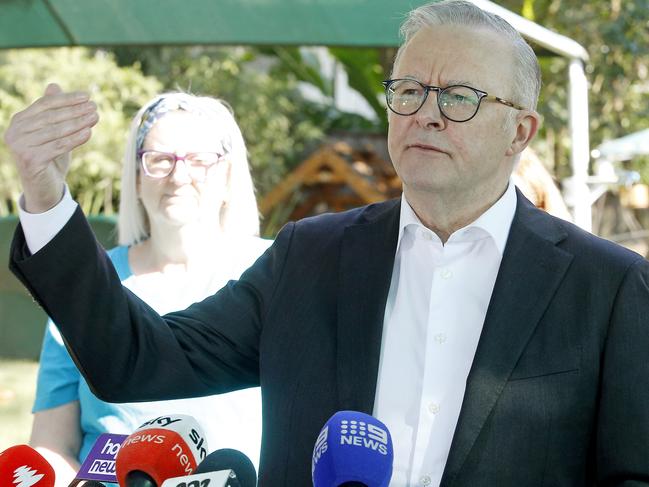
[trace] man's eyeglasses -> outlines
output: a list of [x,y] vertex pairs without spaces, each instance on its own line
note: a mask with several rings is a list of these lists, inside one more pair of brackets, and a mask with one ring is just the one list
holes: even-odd
[[179,156],[173,153],[149,150],[141,150],[136,153],[140,159],[144,173],[149,177],[159,179],[169,176],[174,170],[178,161],[182,160],[188,173],[192,179],[199,181],[205,180],[208,170],[213,166],[220,162],[226,155],[215,152],[205,152],[189,153],[183,156]]
[[522,106],[480,90],[464,85],[451,85],[444,88],[424,84],[414,79],[391,79],[381,82],[385,88],[387,104],[390,110],[397,114],[406,116],[414,114],[421,109],[427,98],[430,91],[437,92],[437,104],[442,115],[449,120],[456,122],[465,122],[471,120],[477,113],[482,101],[494,101],[518,110],[526,110]]

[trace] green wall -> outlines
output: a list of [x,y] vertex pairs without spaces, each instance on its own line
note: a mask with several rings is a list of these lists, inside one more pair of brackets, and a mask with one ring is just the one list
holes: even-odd
[[[0,218],[0,286],[0,358],[38,359],[45,325],[47,318],[42,309],[36,304],[20,282],[8,269],[9,251],[15,228],[19,224],[16,216]],[[116,241],[116,220],[110,217],[100,216],[89,217],[90,223],[99,241],[107,248],[114,246]]]

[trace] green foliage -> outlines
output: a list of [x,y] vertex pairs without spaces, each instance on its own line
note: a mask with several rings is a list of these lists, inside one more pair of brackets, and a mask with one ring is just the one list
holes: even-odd
[[[107,52],[82,49],[0,51],[0,131],[5,131],[11,114],[22,109],[41,95],[47,81],[57,81],[66,89],[90,90],[100,109],[101,120],[90,142],[75,153],[69,185],[87,212],[114,212],[119,190],[119,171],[128,120],[140,105],[160,90],[179,89],[222,98],[230,103],[246,139],[258,192],[262,197],[329,134],[335,131],[385,131],[385,109],[382,102],[380,81],[388,75],[394,49],[330,48],[340,68],[346,71],[351,85],[367,100],[379,117],[379,124],[333,108],[334,84],[323,74],[317,58],[307,51],[290,47],[219,48],[215,47],[120,47]],[[590,55],[587,71],[591,87],[590,96],[591,146],[647,127],[649,119],[649,0],[613,0],[590,2],[571,0],[503,0],[498,3],[582,44]],[[544,56],[541,60],[544,82],[538,109],[545,119],[535,147],[560,177],[569,175],[568,86],[566,58]],[[0,144],[0,215],[15,211],[12,205],[20,192],[15,171],[6,148]],[[298,88],[301,83],[308,83],[320,92],[324,101],[320,104],[306,101]],[[649,183],[649,158],[633,160],[633,165]]]
[[[541,25],[573,39],[585,47],[590,57],[586,69],[590,84],[590,141],[593,148],[606,140],[616,138],[647,127],[649,123],[649,0],[615,0],[586,2],[574,0],[502,0],[502,5],[516,12],[521,12]],[[544,86],[539,106],[540,111],[544,117],[544,126],[540,134],[548,148],[548,155],[557,159],[559,172],[566,176],[569,157],[569,146],[567,108],[567,64],[565,59],[554,57],[542,59]],[[633,167],[642,173],[648,183],[649,169],[646,158],[633,161]]]
[[[122,156],[129,120],[141,105],[159,91],[161,85],[156,79],[143,76],[137,67],[118,67],[112,55],[103,51],[93,51],[82,48],[61,48],[57,49],[10,50],[0,53],[0,132],[4,132],[9,124],[11,115],[23,109],[42,95],[47,82],[57,82],[65,91],[76,90],[90,91],[92,99],[97,103],[100,119],[90,141],[74,153],[68,181],[71,191],[86,213],[114,213],[117,209]],[[14,205],[20,192],[18,177],[7,147],[3,143],[0,147],[0,216],[17,211]]]
[[349,85],[361,94],[374,110],[380,122],[381,130],[387,130],[387,116],[386,107],[380,100],[383,96],[383,92],[381,81],[387,78],[381,63],[381,50],[377,49],[345,48],[330,48],[329,51],[344,67],[347,73]]
[[276,56],[280,62],[272,71],[274,73],[284,77],[286,73],[290,73],[295,76],[297,80],[312,84],[316,87],[327,97],[333,97],[333,84],[322,76],[322,68],[317,58],[312,55],[303,55],[298,47],[287,47],[281,46],[279,47],[258,48],[259,52],[266,55]]

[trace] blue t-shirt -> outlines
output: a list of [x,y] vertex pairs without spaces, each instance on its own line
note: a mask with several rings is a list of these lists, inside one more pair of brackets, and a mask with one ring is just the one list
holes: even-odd
[[[205,432],[209,452],[221,448],[233,448],[241,451],[250,457],[254,464],[258,466],[261,435],[261,395],[258,387],[225,394],[196,398],[153,402],[118,404],[101,401],[90,390],[88,385],[76,367],[63,343],[60,332],[51,320],[47,323],[40,359],[35,402],[33,412],[54,408],[78,400],[80,404],[80,424],[83,437],[78,461],[83,462],[99,435],[103,433],[129,434],[146,421],[162,414],[187,414],[193,416]],[[230,253],[226,266],[222,266],[221,276],[215,280],[210,293],[214,292],[230,279],[236,279],[268,246],[271,242],[257,238],[252,238],[236,245],[236,252]],[[133,276],[128,260],[128,247],[120,246],[107,252],[121,280],[126,287]],[[201,291],[201,299],[209,294]],[[183,307],[198,299],[191,299]]]

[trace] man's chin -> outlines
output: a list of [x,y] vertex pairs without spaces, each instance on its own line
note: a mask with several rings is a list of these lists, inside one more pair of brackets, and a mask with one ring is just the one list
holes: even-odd
[[404,179],[404,189],[406,193],[410,192],[425,193],[443,193],[461,191],[461,186],[455,178],[451,177],[444,177],[449,175],[437,174],[429,174],[421,173],[409,178]]

